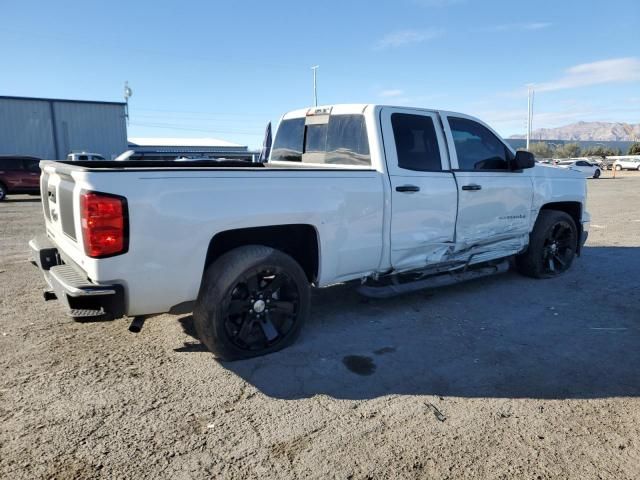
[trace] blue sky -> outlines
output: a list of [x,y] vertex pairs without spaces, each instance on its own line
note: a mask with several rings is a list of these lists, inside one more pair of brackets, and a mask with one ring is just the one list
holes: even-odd
[[636,0],[580,1],[403,0],[387,1],[191,1],[14,1],[2,0],[0,30],[0,95],[110,100],[121,100],[124,80],[128,80],[133,90],[129,136],[214,137],[258,147],[267,121],[276,121],[283,112],[312,104],[312,65],[318,64],[319,103],[366,102],[411,105],[460,111],[481,117],[505,136],[526,131],[526,84],[536,84],[534,128],[558,126],[581,120],[640,122],[640,2]]

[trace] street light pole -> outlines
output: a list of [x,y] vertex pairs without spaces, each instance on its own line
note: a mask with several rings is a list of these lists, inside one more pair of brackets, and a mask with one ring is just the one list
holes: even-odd
[[124,89],[125,109],[125,115],[128,126],[129,120],[129,114],[128,101],[129,99],[132,95],[132,90],[129,86],[128,81],[125,81]]
[[319,64],[311,67],[313,71],[313,80],[314,100],[314,106],[318,106],[317,86],[317,69],[319,68]]
[[532,131],[533,104],[534,98],[535,93],[532,86],[528,85],[528,109],[527,126],[526,147],[527,151],[529,148]]

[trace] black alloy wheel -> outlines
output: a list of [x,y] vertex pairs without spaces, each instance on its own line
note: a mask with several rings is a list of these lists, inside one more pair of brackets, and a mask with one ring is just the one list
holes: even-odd
[[567,212],[552,210],[541,210],[530,235],[528,248],[522,253],[516,256],[516,266],[519,272],[527,276],[535,278],[551,278],[559,276],[569,269],[576,255],[578,244],[578,231],[574,220]]
[[239,349],[251,351],[258,351],[266,349],[276,344],[284,338],[294,329],[300,304],[300,294],[296,284],[286,272],[276,267],[276,268],[254,270],[242,278],[231,288],[223,307],[224,325],[226,333],[230,342]]
[[549,230],[543,246],[543,256],[542,263],[545,274],[549,276],[559,275],[568,269],[575,254],[575,235],[572,227],[567,221],[560,221]]
[[205,269],[193,316],[198,337],[217,358],[225,360],[235,360],[263,355],[277,351],[293,343],[299,334],[310,310],[310,279],[297,261],[286,253],[264,245],[249,245],[236,248],[222,255]]

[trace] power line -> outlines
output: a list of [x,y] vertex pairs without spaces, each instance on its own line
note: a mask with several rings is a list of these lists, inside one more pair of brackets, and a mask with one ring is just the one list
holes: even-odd
[[267,117],[259,118],[235,118],[203,117],[175,114],[150,114],[138,113],[130,115],[134,118],[138,118],[144,121],[157,120],[161,121],[170,120],[183,120],[196,121],[200,123],[212,123],[237,124],[263,126],[268,121]]
[[200,111],[178,110],[157,109],[143,108],[136,108],[136,111],[150,112],[177,113],[181,114],[182,113],[198,115],[211,116],[231,116],[248,117],[246,118],[262,115],[266,116],[270,116],[270,113],[262,112],[253,112],[250,114],[241,113],[237,112],[214,112]]
[[260,131],[250,132],[234,131],[216,130],[193,127],[189,127],[171,124],[153,123],[135,122],[131,122],[131,126],[141,126],[157,128],[164,128],[178,130],[204,132],[216,134],[223,134],[246,135],[251,136],[260,135]]

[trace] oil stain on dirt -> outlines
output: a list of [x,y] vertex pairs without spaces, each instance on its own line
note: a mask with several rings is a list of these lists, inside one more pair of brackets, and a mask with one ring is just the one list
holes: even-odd
[[356,355],[349,355],[342,358],[343,363],[350,371],[359,375],[366,376],[371,375],[376,371],[376,366],[371,357]]

